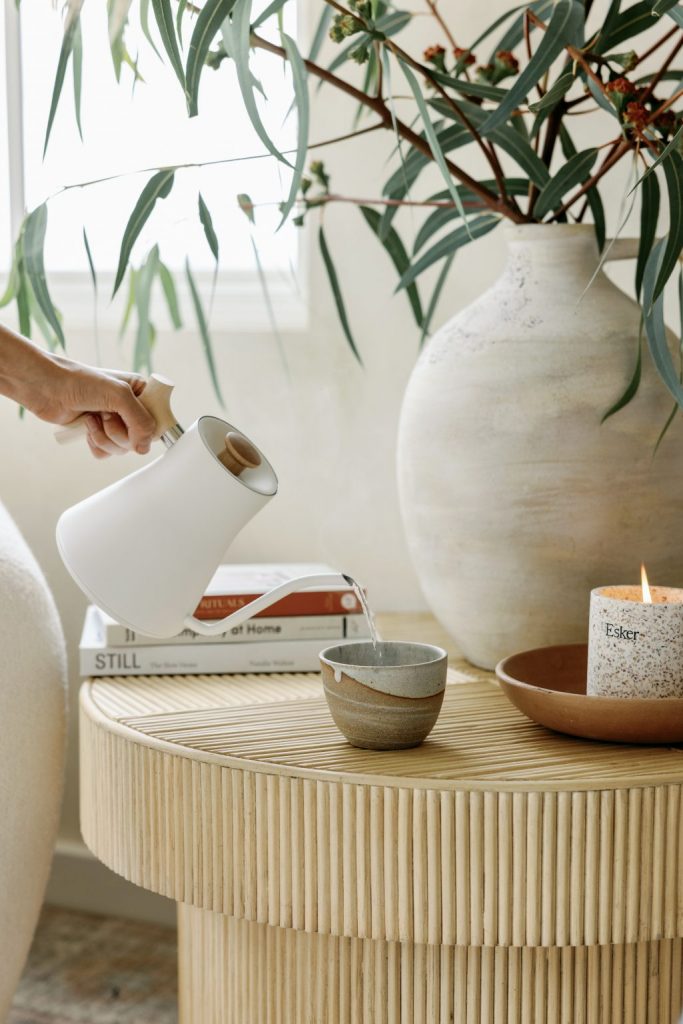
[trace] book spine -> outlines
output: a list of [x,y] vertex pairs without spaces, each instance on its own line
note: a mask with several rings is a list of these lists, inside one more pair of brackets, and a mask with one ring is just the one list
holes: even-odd
[[[310,616],[356,614],[362,611],[359,601],[352,590],[340,590],[336,591],[303,591],[289,595],[258,614],[255,618],[273,618],[293,616]],[[262,594],[205,595],[193,614],[200,619],[220,619],[239,609]]]
[[168,675],[312,672],[319,670],[319,653],[323,645],[318,640],[276,641],[260,644],[217,644],[186,647],[161,645],[132,648],[94,647],[80,647],[80,670],[82,676]]
[[[162,645],[191,645],[209,643],[258,643],[271,640],[283,641],[304,639],[335,640],[350,636],[361,636],[363,628],[366,624],[364,615],[337,616],[330,615],[252,619],[218,636],[206,637],[187,629],[177,636],[164,640]],[[159,640],[136,632],[116,622],[106,621],[101,626],[98,637],[103,646],[126,647],[159,646]]]

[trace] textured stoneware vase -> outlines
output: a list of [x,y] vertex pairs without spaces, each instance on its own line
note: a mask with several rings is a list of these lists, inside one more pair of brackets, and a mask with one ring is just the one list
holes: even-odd
[[[683,509],[683,431],[678,417],[653,460],[653,447],[673,404],[644,352],[642,384],[634,402],[601,425],[601,416],[621,396],[635,368],[640,316],[638,307],[601,272],[583,295],[599,259],[592,227],[586,226],[533,226],[507,227],[508,260],[502,276],[485,294],[447,323],[428,343],[411,376],[402,408],[398,450],[398,468],[402,513],[414,564],[429,605],[472,662],[489,668],[511,652],[543,645],[586,640],[590,592],[593,587],[636,580],[643,559],[654,583],[676,586],[683,582],[683,546],[679,541]],[[625,247],[616,244],[613,255],[625,255]]]

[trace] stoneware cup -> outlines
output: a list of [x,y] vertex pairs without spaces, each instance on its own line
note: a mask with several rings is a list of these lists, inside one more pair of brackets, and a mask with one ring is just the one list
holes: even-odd
[[320,658],[325,693],[334,722],[349,742],[356,747],[379,750],[403,749],[419,745],[431,731],[438,717],[443,700],[447,669],[447,653],[439,647],[411,642],[379,641],[376,646],[369,640],[332,646],[321,652]]

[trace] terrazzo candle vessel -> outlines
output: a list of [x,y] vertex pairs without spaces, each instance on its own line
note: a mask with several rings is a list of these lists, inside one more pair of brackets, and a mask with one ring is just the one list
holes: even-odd
[[589,638],[587,694],[592,695],[629,698],[652,698],[683,697],[683,590],[664,587],[647,587],[646,580],[643,586],[615,586],[599,588],[591,592]]

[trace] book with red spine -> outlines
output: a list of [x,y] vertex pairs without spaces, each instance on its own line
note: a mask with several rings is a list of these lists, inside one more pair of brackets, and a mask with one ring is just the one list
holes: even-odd
[[[209,620],[222,618],[237,610],[268,591],[296,577],[307,575],[329,574],[336,571],[325,564],[305,563],[246,564],[221,564],[208,586],[206,592],[194,613],[197,618]],[[345,615],[362,613],[360,602],[351,587],[341,584],[337,587],[329,585],[296,592],[282,599],[255,616],[272,618],[294,616]]]

